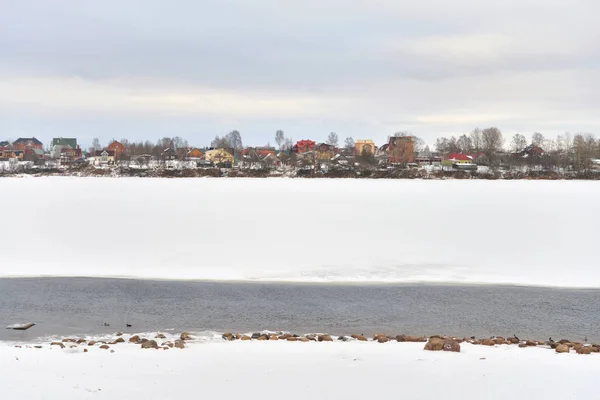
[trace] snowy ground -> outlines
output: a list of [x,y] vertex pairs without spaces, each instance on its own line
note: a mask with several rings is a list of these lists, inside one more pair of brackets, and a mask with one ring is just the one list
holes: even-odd
[[196,179],[66,178],[0,179],[0,204],[3,211],[2,260],[0,276],[120,276],[167,279],[260,280],[319,282],[429,282],[496,283],[581,287],[600,287],[600,270],[597,265],[600,187],[595,181],[461,181],[290,179]]
[[257,399],[283,398],[288,400],[325,399],[462,399],[594,399],[600,396],[597,382],[600,366],[598,355],[557,354],[552,350],[541,348],[521,348],[506,345],[491,347],[462,344],[462,353],[428,352],[423,350],[423,343],[334,342],[330,343],[214,341],[194,344],[185,349],[157,350],[141,350],[138,345],[122,344],[113,346],[115,353],[93,347],[85,354],[82,349],[16,348],[0,343],[0,384],[3,399],[177,399],[188,398]]

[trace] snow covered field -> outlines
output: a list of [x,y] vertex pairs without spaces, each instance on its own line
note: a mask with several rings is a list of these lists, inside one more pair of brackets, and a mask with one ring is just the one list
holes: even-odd
[[0,204],[3,216],[1,276],[113,276],[170,279],[257,280],[320,282],[419,282],[506,283],[574,287],[600,287],[597,251],[600,221],[600,185],[591,181],[460,181],[289,179],[198,179],[72,178],[0,178]]
[[597,355],[557,354],[552,350],[540,348],[521,348],[506,345],[491,347],[461,344],[461,353],[423,351],[423,343],[334,342],[330,343],[214,341],[189,345],[187,349],[155,350],[141,350],[138,345],[122,344],[114,346],[114,353],[94,347],[84,354],[82,349],[16,348],[0,343],[0,385],[3,399],[180,399],[184,398],[257,399],[284,398],[289,400],[401,398],[416,399],[593,399],[598,398],[597,378],[600,368]]

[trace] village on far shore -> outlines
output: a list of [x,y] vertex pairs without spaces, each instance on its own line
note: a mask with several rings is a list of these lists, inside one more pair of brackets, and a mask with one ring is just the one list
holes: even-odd
[[493,145],[478,145],[476,135],[437,139],[434,152],[417,137],[403,133],[389,136],[387,142],[377,146],[373,140],[347,138],[343,146],[338,146],[337,134],[330,134],[327,143],[304,139],[294,142],[283,137],[283,131],[277,131],[276,141],[279,146],[242,147],[240,134],[236,130],[221,138],[217,136],[210,147],[195,147],[178,137],[160,139],[156,145],[149,142],[130,143],[126,140],[113,140],[106,146],[100,146],[98,139],[94,139],[94,145],[86,150],[81,147],[77,138],[54,138],[46,146],[35,137],[19,138],[14,141],[0,141],[0,174],[7,175],[17,173],[49,174],[78,172],[77,175],[107,175],[109,171],[118,172],[129,171],[130,175],[144,176],[143,171],[211,170],[211,174],[182,175],[189,176],[257,176],[402,177],[406,178],[467,177],[505,178],[512,179],[538,177],[550,179],[576,178],[581,179],[600,179],[600,142],[591,137],[577,136],[564,146],[551,145],[552,149],[543,149],[553,142],[535,140],[528,144],[523,136],[513,138],[511,152],[504,149],[498,129],[490,128],[496,136]]

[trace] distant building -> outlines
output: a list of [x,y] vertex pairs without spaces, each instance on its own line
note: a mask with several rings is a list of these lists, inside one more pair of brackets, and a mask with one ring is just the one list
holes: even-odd
[[466,155],[461,153],[451,153],[447,159],[442,161],[442,165],[445,167],[451,167],[456,170],[462,170],[477,171],[477,165],[473,163],[472,157]]
[[28,149],[32,149],[36,148],[42,150],[43,150],[43,143],[34,137],[31,138],[20,138],[15,141],[12,146],[14,151],[15,150],[19,150],[24,151]]
[[299,140],[294,146],[293,144],[292,151],[294,153],[304,153],[312,151],[315,148],[316,144],[314,141],[310,140]]
[[203,158],[204,154],[200,149],[196,148],[193,148],[187,152],[186,155],[186,160],[190,161],[199,160]]
[[162,161],[172,161],[177,159],[177,152],[171,147],[169,147],[162,152],[160,157]]
[[108,151],[113,151],[115,159],[118,160],[124,155],[127,153],[127,149],[124,145],[117,141],[113,141],[107,148]]
[[51,145],[52,147],[57,146],[69,146],[73,149],[74,149],[78,148],[77,139],[75,138],[64,138],[60,137],[62,138],[53,138]]
[[524,159],[529,158],[538,158],[542,157],[545,153],[543,149],[538,146],[533,145],[529,145],[520,151],[512,153],[510,154],[514,158],[520,158]]
[[356,141],[355,146],[355,154],[358,155],[362,155],[363,151],[367,154],[371,155],[375,155],[376,148],[375,144],[371,139],[361,140],[360,139]]
[[320,143],[314,147],[315,157],[318,162],[329,162],[336,154],[336,147],[325,143]]
[[233,153],[223,148],[219,148],[217,149],[209,150],[205,152],[205,159],[217,165],[224,165],[229,166],[233,165],[234,161]]
[[272,147],[248,147],[239,152],[242,157],[249,154],[254,153],[260,157],[264,157],[270,154],[277,156],[276,149]]
[[0,160],[7,161],[12,159],[23,160],[24,156],[24,151],[22,150],[17,150],[3,149],[5,150],[0,150]]
[[414,163],[415,159],[414,150],[414,144],[415,138],[411,136],[393,136],[389,139],[387,151],[388,157],[388,162],[391,164],[399,164]]
[[446,161],[450,161],[453,164],[471,164],[473,163],[473,159],[471,157],[461,153],[452,153],[451,155],[450,153]]
[[113,164],[115,161],[115,155],[114,151],[104,150],[99,150],[94,153],[95,159],[95,163],[98,164]]

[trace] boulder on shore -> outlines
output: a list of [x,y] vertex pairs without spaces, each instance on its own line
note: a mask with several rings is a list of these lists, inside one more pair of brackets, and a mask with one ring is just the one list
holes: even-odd
[[565,344],[561,344],[557,345],[556,350],[555,348],[556,353],[569,353],[570,347]]
[[223,339],[228,341],[232,341],[236,339],[232,333],[224,333],[222,336]]
[[137,335],[135,335],[133,336],[129,339],[130,344],[131,343],[138,343],[140,341],[140,337]]
[[389,342],[389,339],[385,336],[379,336],[377,340],[378,343],[385,343]]
[[426,342],[429,340],[428,339],[424,337],[420,337],[404,335],[399,335],[395,337],[398,342]]
[[592,351],[591,347],[587,346],[583,346],[579,348],[576,351],[577,354],[588,355],[592,353]]
[[63,349],[65,348],[64,344],[61,342],[53,342],[52,341],[51,346],[58,346],[62,348]]
[[444,351],[455,352],[460,352],[461,350],[460,343],[459,345],[458,341],[451,338],[446,338],[443,342],[443,346],[442,350]]
[[325,341],[330,342],[334,341],[333,340],[330,335],[319,335],[317,339],[318,339],[319,342],[323,342]]
[[158,349],[158,345],[156,341],[154,340],[149,340],[141,344],[141,348],[144,349]]
[[184,349],[185,347],[184,341],[179,339],[174,341],[173,347],[181,349]]
[[98,348],[103,349],[107,349],[111,348],[107,345],[105,344],[103,345],[102,345]]
[[444,345],[444,340],[441,339],[437,337],[434,337],[429,339],[429,341],[425,344],[424,349],[424,350],[433,351],[440,351],[443,349]]
[[182,341],[188,340],[192,340],[193,338],[189,332],[182,332],[182,334],[180,336],[180,340],[184,340]]
[[166,336],[164,334],[160,333],[159,333],[154,337],[157,339],[166,339]]
[[482,345],[489,346],[494,346],[496,343],[491,339],[484,339],[481,343]]
[[244,341],[248,341],[251,340],[251,337],[246,335],[243,335],[240,340]]

